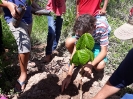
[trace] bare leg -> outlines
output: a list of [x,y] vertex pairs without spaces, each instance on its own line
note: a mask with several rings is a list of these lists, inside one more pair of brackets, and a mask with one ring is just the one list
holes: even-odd
[[91,99],[105,99],[110,96],[114,94],[120,90],[120,89],[115,87],[111,85],[109,81],[108,81],[101,90],[97,93],[95,97]]
[[[27,65],[29,58],[30,53],[22,53],[24,54],[19,54],[18,59],[19,57],[20,69],[21,73],[19,79],[17,79],[21,82],[24,82],[27,78]],[[23,85],[21,89],[24,89],[24,87]]]
[[65,42],[65,45],[69,52],[72,54],[74,47],[76,40],[77,42],[76,38],[69,37],[71,38],[67,38]]

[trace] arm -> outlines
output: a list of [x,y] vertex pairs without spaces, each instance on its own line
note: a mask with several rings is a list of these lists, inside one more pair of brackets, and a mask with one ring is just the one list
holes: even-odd
[[[65,91],[63,90],[66,89],[71,81],[71,79],[73,72],[74,64],[72,64],[69,69],[67,76],[62,82],[62,87],[61,85],[62,89],[61,87],[61,92]],[[74,48],[71,56],[72,59],[72,57],[76,51],[76,46],[74,44]]]
[[95,66],[104,59],[104,58],[107,54],[107,46],[101,46],[101,51],[96,58],[92,61],[92,65]]
[[[68,74],[68,75],[72,76],[73,69],[75,65],[74,66],[73,62],[69,69]],[[72,59],[73,56],[76,51],[76,46],[74,44],[74,48],[70,59]]]
[[106,10],[109,0],[104,0],[104,3],[102,8],[99,12],[100,15],[102,15],[106,13]]
[[104,0],[104,4],[102,9],[106,11],[106,10],[109,0]]
[[110,96],[118,92],[120,89],[112,85],[111,85],[109,81],[107,81],[107,82],[99,92],[92,98],[90,99],[99,99],[100,96],[100,99],[105,99]]
[[11,2],[4,0],[2,0],[2,3],[0,5],[1,7],[5,7],[9,9],[11,13],[11,14],[14,18],[19,19],[21,17],[16,13],[16,9],[17,5]]
[[79,1],[81,0],[76,0],[76,17],[80,16],[79,15],[79,8],[78,10],[79,6]]

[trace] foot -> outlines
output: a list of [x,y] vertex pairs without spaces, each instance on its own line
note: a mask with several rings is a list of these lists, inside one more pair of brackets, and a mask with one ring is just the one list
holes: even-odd
[[23,92],[25,88],[27,81],[26,80],[22,82],[19,80],[17,80],[14,90],[17,92]]
[[44,63],[47,63],[51,61],[51,57],[53,56],[49,55],[46,55],[44,59]]

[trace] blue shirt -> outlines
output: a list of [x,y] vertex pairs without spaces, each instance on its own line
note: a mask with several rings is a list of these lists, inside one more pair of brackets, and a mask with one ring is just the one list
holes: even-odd
[[[31,6],[26,6],[26,10],[24,16],[23,16],[21,21],[26,22],[24,23],[28,24],[32,23],[32,17],[31,10]],[[7,23],[10,23],[12,19],[12,16],[8,8],[5,8],[3,9],[4,13],[4,17]],[[26,4],[26,0],[9,0],[7,1],[12,2],[18,6],[19,6],[19,4],[23,5],[24,7]]]

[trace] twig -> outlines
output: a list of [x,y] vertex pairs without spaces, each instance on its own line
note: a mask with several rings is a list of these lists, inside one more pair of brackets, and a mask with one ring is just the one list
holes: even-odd
[[83,82],[82,81],[82,76],[79,82],[80,91],[79,89],[80,99],[82,99],[83,95],[82,97],[83,94],[82,89]]

